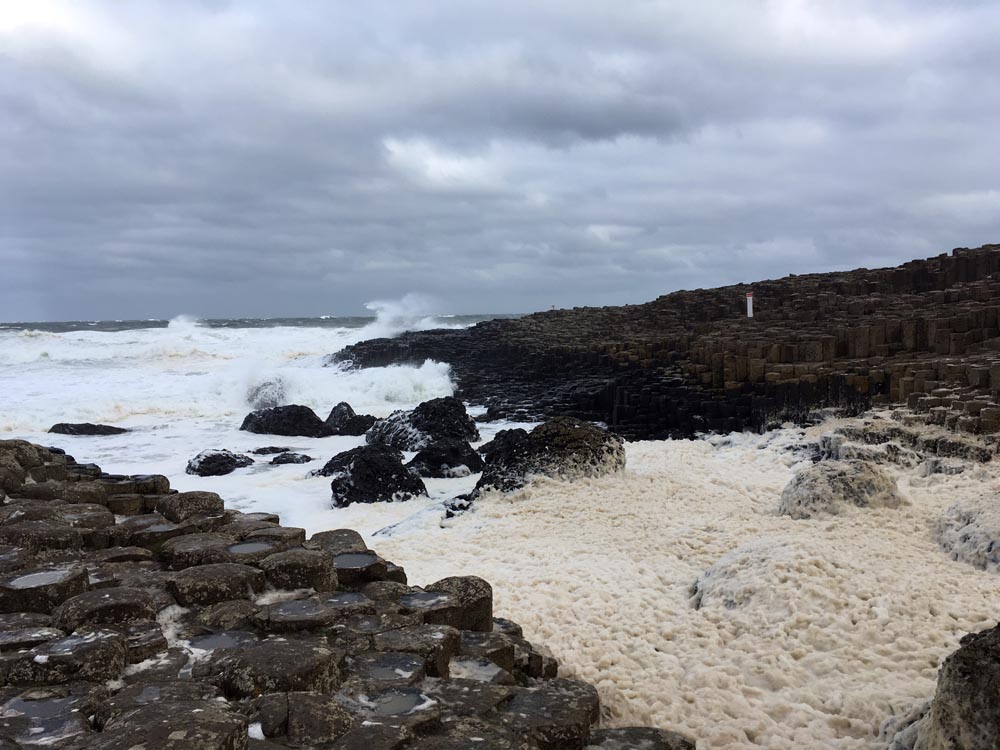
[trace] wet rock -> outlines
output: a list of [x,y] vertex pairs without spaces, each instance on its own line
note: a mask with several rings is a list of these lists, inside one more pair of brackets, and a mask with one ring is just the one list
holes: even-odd
[[228,549],[234,542],[233,538],[221,534],[207,533],[181,535],[163,543],[158,553],[159,558],[169,569],[178,570],[200,565],[215,564],[229,561],[230,557]]
[[24,570],[0,578],[0,612],[37,612],[47,614],[64,601],[87,590],[89,583],[87,569],[81,566],[49,566]]
[[84,436],[106,436],[123,434],[130,431],[127,429],[108,425],[88,423],[59,423],[52,426],[48,432],[56,434]]
[[0,653],[28,649],[47,641],[66,636],[66,632],[50,627],[40,627],[36,626],[11,629],[0,628]]
[[939,672],[937,688],[930,712],[920,725],[914,750],[993,750],[1000,735],[1000,694],[996,689],[1000,676],[1000,625],[992,629],[964,636],[960,642],[960,648],[946,658]]
[[68,599],[57,607],[53,613],[53,625],[68,632],[77,630],[83,625],[95,625],[124,624],[140,620],[150,620],[156,617],[156,611],[152,597],[145,591],[128,588],[113,588],[86,592]]
[[440,722],[440,708],[437,701],[418,688],[390,688],[371,695],[355,695],[356,704],[352,708],[355,715],[360,721],[368,723],[381,723],[408,727],[418,732],[426,731]]
[[294,746],[327,747],[354,727],[356,721],[338,702],[336,698],[315,692],[290,692],[263,696],[258,703],[264,737],[286,736],[288,743]]
[[491,684],[487,682],[452,677],[446,680],[432,678],[425,681],[423,687],[427,694],[438,701],[441,707],[443,721],[449,723],[460,717],[491,716],[498,708],[507,703],[516,692],[516,688],[506,685]]
[[127,663],[127,646],[125,637],[111,628],[81,627],[74,633],[63,638],[50,640],[16,656],[7,666],[6,682],[15,685],[49,685],[66,683],[76,680],[104,681],[118,678],[124,670]]
[[481,719],[463,718],[444,724],[440,730],[419,738],[410,748],[417,750],[476,750],[482,748],[493,750],[537,750],[538,746],[520,732],[496,726]]
[[44,520],[38,520],[0,526],[0,544],[22,547],[34,550],[48,550],[52,549],[63,550],[78,549],[83,546],[83,536],[79,530],[65,523],[55,523]]
[[459,630],[448,626],[426,625],[411,626],[376,634],[373,641],[374,648],[379,651],[406,652],[418,654],[424,657],[426,673],[432,677],[449,677],[449,662],[457,652],[460,640]]
[[327,596],[323,596],[318,599],[326,606],[340,610],[342,619],[346,620],[351,617],[371,615],[375,614],[375,603],[360,593],[350,592],[340,592]]
[[493,632],[515,637],[523,637],[523,631],[520,625],[510,620],[503,618],[493,617]]
[[323,437],[330,435],[330,429],[310,408],[300,405],[287,405],[251,412],[244,420],[240,429],[254,433],[290,436]]
[[360,691],[371,690],[375,691],[391,687],[407,687],[422,682],[426,675],[424,657],[415,654],[399,652],[362,652],[348,659],[347,679],[349,684],[360,687]]
[[266,446],[255,449],[250,452],[256,455],[273,455],[289,452],[293,449],[290,447]]
[[450,439],[441,439],[424,448],[407,464],[407,468],[421,476],[439,478],[463,477],[483,470],[484,462],[481,456],[464,440]]
[[383,419],[379,420],[365,433],[368,444],[384,444],[401,450],[420,451],[436,441],[450,438],[468,442],[479,440],[479,433],[474,421],[469,417],[461,401],[451,396],[424,402],[411,411],[398,411]]
[[672,731],[643,727],[630,727],[624,728],[595,730],[586,745],[584,750],[635,750],[639,748],[646,750],[695,750],[696,746],[693,739]]
[[334,566],[337,572],[339,583],[344,586],[355,587],[374,581],[382,580],[386,577],[387,567],[386,562],[375,553],[370,551],[353,553],[342,553],[334,556]]
[[308,463],[314,460],[312,457],[304,454],[287,452],[275,456],[269,463],[273,465],[300,464]]
[[785,488],[779,504],[778,513],[798,519],[809,519],[821,514],[841,514],[851,507],[868,508],[897,508],[907,503],[897,491],[895,480],[884,470],[870,463],[858,461],[825,461],[812,465],[796,474]]
[[589,736],[591,726],[598,720],[600,707],[597,692],[593,687],[585,683],[563,679],[553,679],[536,687],[523,690],[514,696],[512,700],[502,708],[500,716],[504,724],[515,730],[524,732],[543,750],[559,750],[582,747]]
[[512,639],[500,633],[463,631],[461,635],[459,656],[484,659],[493,663],[505,671],[513,672],[515,665],[515,652],[514,643]]
[[220,515],[224,513],[224,503],[222,499],[216,492],[195,491],[172,494],[163,496],[157,503],[156,511],[166,518],[175,523],[180,523],[196,515]]
[[1000,509],[997,496],[991,493],[960,500],[948,508],[933,524],[932,533],[940,545],[953,559],[965,562],[978,568],[1000,573]]
[[211,658],[195,665],[193,677],[210,681],[220,686],[229,698],[241,698],[256,697],[265,693],[311,691],[329,694],[340,684],[340,664],[343,658],[342,653],[328,647],[307,641],[291,640],[265,640],[239,649],[214,652]]
[[125,636],[128,650],[128,664],[136,664],[152,658],[167,649],[169,644],[158,622],[150,620],[132,622],[123,626],[119,625],[115,628]]
[[261,561],[259,566],[265,573],[268,583],[273,587],[279,589],[299,589],[310,588],[320,592],[335,591],[338,583],[337,574],[333,564],[333,554],[320,550],[309,550],[298,548],[268,556]]
[[366,552],[368,548],[362,537],[357,531],[349,529],[337,529],[324,531],[313,534],[308,541],[307,546],[324,549],[335,555],[343,553],[356,552]]
[[74,685],[28,688],[10,688],[0,691],[0,748],[15,750],[20,747],[61,746],[65,747],[84,738],[92,730],[86,716],[92,714],[98,702],[106,693],[105,689],[83,683]]
[[384,445],[367,445],[343,452],[330,459],[315,475],[331,477],[331,490],[334,507],[343,507],[358,502],[369,503],[373,502],[406,500],[414,496],[427,494],[424,483],[403,465],[400,451]]
[[393,581],[387,580],[369,582],[360,588],[360,592],[374,601],[389,602],[399,602],[400,598],[405,596],[411,593],[411,589],[407,585]]
[[268,540],[257,539],[253,541],[249,539],[232,544],[226,548],[226,554],[231,561],[249,565],[257,564],[262,560],[271,555],[286,549],[287,545]]
[[280,546],[281,550],[299,546],[304,542],[306,534],[304,529],[299,527],[275,526],[256,529],[248,533],[243,537],[244,541],[253,542],[266,542]]
[[426,587],[427,592],[448,594],[457,599],[461,609],[460,630],[490,632],[493,626],[492,613],[492,588],[488,582],[475,576],[462,576],[445,578]]
[[255,594],[263,589],[265,576],[262,571],[246,565],[235,563],[222,563],[188,568],[174,575],[168,582],[168,589],[180,605],[186,607],[194,605],[209,605],[230,600],[252,598]]
[[127,686],[111,697],[101,702],[94,712],[94,723],[97,730],[102,730],[136,708],[161,703],[190,703],[204,701],[215,701],[222,697],[221,691],[215,686],[193,681],[151,681],[145,684]]
[[92,739],[85,750],[132,750],[139,748],[162,750],[244,750],[247,746],[247,718],[230,710],[220,702],[198,700],[194,701],[167,701],[138,705],[117,715],[106,724],[103,732]]
[[476,486],[477,491],[493,488],[508,491],[522,487],[532,476],[539,475],[569,479],[600,476],[622,470],[626,464],[622,438],[588,422],[570,417],[557,417],[538,426],[524,435],[512,430],[493,441],[482,476]]
[[325,421],[333,435],[357,436],[364,435],[376,421],[375,417],[368,415],[357,415],[351,406],[345,402],[340,402],[333,408]]
[[189,461],[186,468],[186,473],[203,477],[227,475],[239,468],[243,468],[253,465],[254,461],[250,457],[225,450],[204,450]]
[[196,615],[196,621],[214,630],[230,630],[249,626],[258,609],[257,605],[248,600],[240,599],[223,601],[200,609]]
[[93,555],[93,559],[100,562],[109,563],[131,563],[152,562],[154,557],[153,553],[148,549],[141,547],[131,546],[133,547],[114,547],[101,550]]
[[327,606],[319,599],[299,599],[260,607],[255,617],[255,621],[261,629],[274,633],[285,633],[301,631],[319,630],[330,626],[344,618],[344,613],[342,609]]
[[[413,732],[410,727],[377,723],[364,723],[346,733],[330,746],[330,750],[402,750],[413,737]],[[486,747],[479,750],[487,750]]]
[[513,686],[518,683],[512,674],[489,659],[474,657],[459,657],[452,660],[449,667],[450,675],[454,678],[460,678],[492,684]]

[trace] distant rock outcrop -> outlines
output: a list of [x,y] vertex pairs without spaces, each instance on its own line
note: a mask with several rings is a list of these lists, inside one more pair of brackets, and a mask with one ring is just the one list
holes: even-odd
[[103,424],[83,423],[59,423],[54,425],[49,429],[49,433],[66,435],[87,436],[106,436],[123,434],[130,431],[127,429]]

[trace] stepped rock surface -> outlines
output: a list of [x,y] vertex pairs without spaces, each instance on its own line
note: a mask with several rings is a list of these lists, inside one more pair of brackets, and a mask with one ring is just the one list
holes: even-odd
[[[546,311],[511,320],[492,320],[467,329],[412,332],[393,338],[361,342],[332,355],[330,360],[364,367],[435,360],[450,363],[463,399],[488,406],[490,416],[530,420],[562,415],[603,422],[630,440],[683,437],[702,431],[757,429],[787,418],[798,419],[815,407],[838,406],[859,412],[873,404],[906,402],[925,413],[927,421],[968,433],[996,433],[1000,425],[1000,245],[987,245],[888,268],[805,275],[718,288],[674,292],[642,305]],[[753,292],[755,318],[746,318],[745,296]]]
[[176,493],[164,476],[112,476],[56,450],[10,439],[0,442],[3,491],[0,495],[0,748],[235,750],[293,747],[353,748],[517,748],[521,750],[572,750],[629,747],[636,737],[651,747],[694,748],[694,742],[668,731],[635,728],[595,730],[601,711],[596,689],[587,683],[558,677],[558,665],[545,649],[531,645],[515,622],[493,618],[493,589],[484,579],[468,576],[449,577],[423,587],[408,585],[404,570],[380,557],[352,530],[324,531],[307,540],[304,530],[280,526],[277,516],[226,509],[220,496],[209,492]]

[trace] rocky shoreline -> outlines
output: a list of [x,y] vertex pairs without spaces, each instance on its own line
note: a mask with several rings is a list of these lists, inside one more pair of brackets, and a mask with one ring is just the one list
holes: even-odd
[[[645,304],[539,312],[519,319],[487,321],[468,329],[409,332],[395,338],[364,341],[329,356],[330,365],[367,367],[434,360],[450,364],[463,399],[489,407],[488,416],[536,421],[561,414],[602,422],[628,439],[686,438],[696,433],[756,430],[787,419],[800,420],[814,408],[839,407],[858,414],[874,404],[905,403],[922,408],[926,421],[969,434],[996,434],[1000,421],[1000,245],[987,245],[882,269],[804,275],[726,287],[675,292]],[[746,318],[745,297],[753,292],[755,317]]]
[[306,536],[304,529],[281,526],[277,515],[229,510],[215,492],[174,492],[164,476],[114,476],[54,449],[10,439],[0,445],[0,749],[20,747],[225,750],[307,747],[346,750],[488,748],[617,750],[636,747],[690,750],[694,741],[668,731],[649,728],[600,729],[598,692],[588,684],[558,677],[558,665],[543,647],[529,643],[515,623],[493,617],[491,585],[475,577],[452,577],[421,587],[409,586],[404,570],[369,550],[358,533],[343,528]]

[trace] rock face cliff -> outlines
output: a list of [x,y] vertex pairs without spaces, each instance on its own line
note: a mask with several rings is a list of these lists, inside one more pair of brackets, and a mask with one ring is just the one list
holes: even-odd
[[[615,431],[631,439],[688,436],[696,432],[759,429],[775,421],[799,418],[816,407],[837,406],[856,411],[881,403],[906,402],[928,422],[971,433],[996,433],[1000,426],[1000,245],[987,245],[882,269],[804,275],[712,289],[674,292],[641,305],[547,311],[512,320],[494,320],[463,330],[435,330],[363,342],[330,356],[331,364],[348,362],[361,367],[421,362],[429,358],[451,364],[462,398],[489,406],[491,416],[535,419],[564,415],[605,422]],[[753,292],[755,318],[746,318],[746,293]]]

